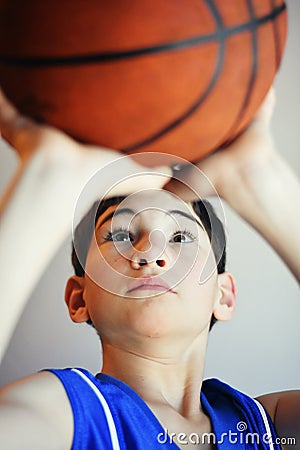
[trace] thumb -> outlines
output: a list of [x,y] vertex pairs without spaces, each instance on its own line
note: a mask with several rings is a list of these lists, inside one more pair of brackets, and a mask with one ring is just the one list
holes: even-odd
[[272,116],[274,111],[276,101],[275,88],[271,87],[259,109],[256,114],[253,121],[253,124],[261,123],[265,126],[269,126],[271,121]]
[[196,164],[191,163],[174,172],[173,177],[165,187],[165,189],[177,195],[185,201],[190,201],[199,200],[199,198],[204,198],[217,195],[217,184],[216,186],[217,177],[215,159],[215,154],[207,156]]
[[127,171],[128,175],[122,178],[120,182],[116,184],[110,192],[109,195],[124,195],[129,194],[135,192],[139,190],[148,189],[161,189],[169,182],[172,175],[172,170],[170,167],[166,166],[151,167],[151,168],[142,166],[133,162],[131,168]]
[[17,151],[21,159],[25,159],[32,154],[36,147],[32,144],[34,135],[36,138],[37,127],[33,121],[27,117],[19,113],[19,112],[7,98],[0,87],[0,128],[1,136],[11,147]]

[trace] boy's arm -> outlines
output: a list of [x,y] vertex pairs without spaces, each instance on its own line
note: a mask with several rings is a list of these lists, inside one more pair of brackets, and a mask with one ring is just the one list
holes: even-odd
[[[270,131],[270,121],[274,104],[274,93],[271,91],[256,119],[248,129],[235,141],[228,147],[199,162],[198,166],[212,182],[218,193],[235,211],[258,231],[270,244],[282,258],[298,281],[300,281],[300,188],[299,180],[280,155],[276,152]],[[286,437],[293,436],[298,438],[297,444],[299,447],[300,437],[300,391],[274,393],[259,397],[259,401],[265,406],[273,420],[279,436]],[[204,177],[197,177],[196,173],[187,168],[182,170],[180,177],[187,185],[191,186],[198,192],[202,192],[204,196],[215,195],[208,184],[203,181]],[[167,187],[186,199],[192,199],[193,195],[189,189],[181,183],[172,181]]]
[[70,449],[72,446],[73,434],[73,415],[70,404],[63,386],[57,377],[51,373],[47,372],[42,372],[25,378],[11,384],[4,388],[0,389],[0,425],[1,449],[10,450],[48,450],[53,450]]
[[[12,333],[28,298],[51,259],[61,244],[71,232],[73,215],[79,194],[91,177],[103,167],[118,160],[118,173],[113,175],[126,180],[115,187],[110,195],[123,195],[141,188],[154,187],[161,188],[171,174],[168,167],[146,168],[134,162],[132,158],[122,156],[117,152],[79,144],[59,131],[47,126],[41,126],[21,116],[15,109],[0,93],[0,128],[2,137],[19,153],[20,165],[16,175],[0,202],[0,254],[1,268],[0,275],[1,297],[0,338],[0,362]],[[103,197],[111,180],[98,177],[94,191],[90,191],[89,203]],[[105,178],[110,178],[107,170]]]
[[300,442],[300,391],[287,391],[285,392],[281,392],[268,394],[257,397],[257,399],[265,408],[268,412],[275,426],[278,435],[281,440],[283,450],[295,450],[299,448]]
[[252,165],[245,166],[239,172],[230,174],[230,166],[227,172],[229,177],[234,177],[231,184],[223,187],[222,194],[223,198],[234,208],[236,212],[257,230],[269,243],[287,265],[296,278],[300,283],[300,185],[297,177],[279,154],[275,152],[267,157],[265,161],[259,161]]
[[[253,123],[244,133],[229,146],[208,157],[197,164],[198,168],[204,173],[215,187],[217,192],[235,211],[261,234],[277,252],[300,282],[300,184],[297,177],[278,152],[276,151],[270,130],[270,121],[274,104],[274,93],[271,91]],[[205,196],[215,195],[215,191],[211,189],[211,185],[205,182],[205,177],[199,177],[199,172],[184,168],[178,175],[185,183],[171,181],[167,188],[186,199],[193,199],[193,193],[186,186],[190,186]]]

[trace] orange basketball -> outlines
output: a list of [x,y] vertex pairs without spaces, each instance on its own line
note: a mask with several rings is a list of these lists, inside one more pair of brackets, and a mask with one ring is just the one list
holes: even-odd
[[250,122],[272,83],[282,56],[286,35],[286,8],[283,0],[108,0],[0,0],[0,83],[7,96],[25,113],[62,129],[78,140],[120,150],[127,153],[146,151],[171,153],[194,162],[238,135]]

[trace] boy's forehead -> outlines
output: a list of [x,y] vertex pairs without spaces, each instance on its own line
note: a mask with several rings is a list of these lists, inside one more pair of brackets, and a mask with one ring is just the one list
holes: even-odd
[[131,215],[136,215],[150,210],[164,212],[170,215],[175,211],[191,216],[198,220],[200,219],[195,212],[191,204],[186,202],[174,195],[168,192],[160,190],[149,190],[145,191],[141,191],[130,195],[120,202],[114,205],[109,206],[99,217],[97,221],[98,224],[104,220],[118,215],[121,211],[126,214]]

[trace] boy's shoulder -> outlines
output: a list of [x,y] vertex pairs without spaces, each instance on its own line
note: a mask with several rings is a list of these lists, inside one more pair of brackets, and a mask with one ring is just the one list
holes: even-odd
[[[0,428],[3,441],[11,442],[13,435],[15,440],[20,438],[20,449],[24,446],[27,448],[37,448],[35,443],[45,441],[44,437],[49,436],[45,445],[50,449],[61,447],[71,448],[73,433],[73,419],[72,410],[65,391],[61,383],[53,373],[45,371],[28,376],[9,384],[0,390],[0,405],[1,409],[0,418]],[[18,432],[16,433],[15,423],[18,423]]]

